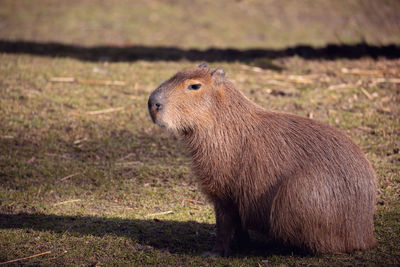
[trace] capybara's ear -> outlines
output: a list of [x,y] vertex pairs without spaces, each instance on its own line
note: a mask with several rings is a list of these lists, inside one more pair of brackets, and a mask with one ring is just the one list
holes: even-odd
[[202,62],[199,66],[198,64],[198,68],[208,68],[208,66],[206,62]]
[[225,71],[221,68],[216,68],[211,74],[212,78],[214,82],[214,84],[217,88],[221,83],[223,83],[225,79]]

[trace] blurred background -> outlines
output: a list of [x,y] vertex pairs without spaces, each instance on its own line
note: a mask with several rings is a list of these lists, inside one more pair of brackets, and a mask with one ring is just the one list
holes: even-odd
[[[297,1],[293,0],[280,1],[276,0],[239,0],[217,1],[211,0],[197,1],[169,0],[165,1],[93,0],[50,1],[45,0],[37,1],[1,0],[0,21],[0,39],[15,44],[15,41],[27,41],[40,44],[49,43],[72,45],[87,47],[91,46],[147,48],[162,47],[185,49],[202,49],[217,48],[248,49],[252,48],[271,49],[282,49],[301,45],[317,47],[323,47],[329,44],[365,44],[383,46],[400,43],[400,2],[396,0],[368,1],[356,0],[352,1],[340,0],[335,1],[323,0],[316,1],[310,0]],[[147,56],[166,58],[159,51],[153,51],[155,54]],[[145,50],[141,52],[152,54],[151,51]],[[169,57],[177,56],[170,52]]]

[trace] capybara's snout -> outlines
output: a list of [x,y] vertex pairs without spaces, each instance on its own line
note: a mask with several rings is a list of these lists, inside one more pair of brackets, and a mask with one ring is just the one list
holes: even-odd
[[153,122],[153,123],[157,123],[156,122],[157,113],[162,110],[164,106],[164,102],[163,98],[159,89],[156,89],[150,96],[148,102],[148,109]]

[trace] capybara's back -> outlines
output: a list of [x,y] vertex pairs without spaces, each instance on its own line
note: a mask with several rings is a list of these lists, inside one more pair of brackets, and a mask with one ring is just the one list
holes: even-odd
[[290,114],[267,111],[253,103],[240,93],[231,82],[227,80],[222,69],[211,70],[203,64],[197,68],[179,73],[160,86],[149,98],[149,110],[154,122],[175,132],[186,145],[193,162],[193,169],[198,179],[202,190],[214,205],[217,224],[217,241],[210,255],[229,255],[229,244],[232,234],[241,241],[247,238],[247,230],[253,230],[266,234],[285,243],[297,246],[314,253],[335,253],[372,248],[377,243],[373,235],[373,218],[375,211],[375,200],[376,188],[374,171],[360,149],[343,133],[324,123]]

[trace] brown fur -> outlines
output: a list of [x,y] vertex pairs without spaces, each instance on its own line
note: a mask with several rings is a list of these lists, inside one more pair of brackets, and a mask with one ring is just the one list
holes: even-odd
[[[229,255],[229,242],[233,233],[238,239],[246,240],[249,229],[263,233],[283,242],[300,247],[314,253],[337,253],[368,249],[374,246],[376,241],[373,235],[373,218],[375,211],[376,178],[373,169],[359,148],[346,136],[338,130],[324,123],[290,114],[267,111],[250,101],[226,78],[222,68],[213,71],[203,64],[196,68],[180,72],[154,91],[149,100],[149,110],[154,122],[171,130],[181,137],[191,156],[194,170],[202,190],[214,205],[217,225],[217,241],[211,254]],[[187,90],[188,85],[201,83],[202,87],[197,90]],[[154,106],[156,102],[163,106],[158,110]]]

